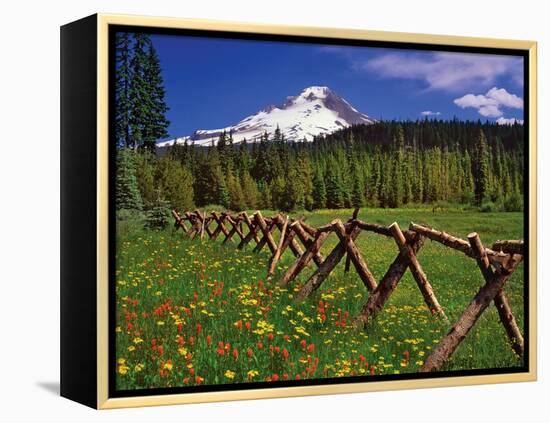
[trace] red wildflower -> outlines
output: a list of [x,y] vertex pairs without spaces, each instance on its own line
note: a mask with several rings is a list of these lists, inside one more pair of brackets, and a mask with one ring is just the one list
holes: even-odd
[[300,374],[296,374],[295,380],[301,380],[301,378]]
[[373,366],[371,366],[370,371],[370,375],[375,375],[375,367]]
[[283,380],[288,380],[288,374],[287,373],[283,373]]
[[262,349],[263,347],[263,343],[260,341],[258,341],[257,344],[256,343],[258,349]]
[[242,328],[242,320],[238,320],[235,324],[235,325],[237,328],[237,329],[241,330]]
[[305,349],[307,345],[307,343],[305,339],[303,339],[300,341],[300,345],[302,349]]
[[199,323],[197,323],[196,328],[197,336],[199,336],[202,331],[202,325]]
[[194,345],[195,341],[195,337],[194,336],[190,336],[192,337],[189,337],[189,343],[190,345]]
[[233,356],[235,360],[237,360],[239,356],[239,353],[237,349],[235,348],[233,351]]
[[248,348],[247,351],[247,355],[250,359],[253,355],[253,351],[252,348]]
[[251,327],[251,323],[250,322],[246,322],[245,327],[247,331],[250,331]]
[[279,378],[278,374],[274,373],[271,377],[271,380],[274,381],[278,381],[279,379]]
[[196,384],[199,385],[204,381],[204,378],[200,377],[201,376],[196,376],[195,381]]
[[207,345],[210,346],[212,342],[212,338],[209,334],[206,338]]
[[315,345],[312,343],[308,345],[307,349],[308,353],[312,353],[314,351]]
[[273,333],[269,333],[268,335],[268,339],[270,342],[273,341],[274,337]]
[[289,356],[289,353],[287,349],[286,348],[282,350],[281,354],[284,360],[287,360]]
[[186,385],[190,383],[189,382],[190,378],[188,377],[187,377],[183,379],[183,383]]
[[164,349],[162,345],[161,345],[157,347],[157,351],[159,355],[163,355],[164,351]]

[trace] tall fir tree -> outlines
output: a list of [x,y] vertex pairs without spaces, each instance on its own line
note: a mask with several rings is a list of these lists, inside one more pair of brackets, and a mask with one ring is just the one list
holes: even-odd
[[131,74],[131,82],[129,92],[129,98],[130,116],[128,125],[130,134],[130,140],[129,145],[135,150],[143,146],[145,135],[145,129],[151,102],[150,90],[147,84],[146,71],[148,65],[147,48],[150,41],[148,35],[141,33],[135,33],[133,43],[133,54],[130,62]]
[[487,139],[482,129],[480,129],[475,142],[476,150],[476,156],[474,176],[475,199],[477,204],[480,205],[488,197],[490,187],[489,163],[489,153]]
[[130,122],[130,100],[129,96],[131,79],[132,79],[130,65],[131,51],[131,41],[129,32],[118,32],[116,35],[116,43],[115,52],[116,56],[115,99],[115,131],[117,143],[117,147],[121,148],[126,147],[131,147],[129,126]]
[[149,101],[147,114],[146,114],[143,131],[143,147],[148,150],[155,151],[157,140],[168,136],[168,127],[170,123],[166,117],[166,114],[169,109],[166,103],[165,96],[165,89],[158,55],[153,44],[149,38],[147,45],[144,73],[144,81],[148,93],[146,97]]
[[131,149],[123,148],[118,151],[117,157],[116,170],[115,204],[117,210],[126,210],[138,212],[143,209],[143,204],[136,176],[136,159],[135,154]]

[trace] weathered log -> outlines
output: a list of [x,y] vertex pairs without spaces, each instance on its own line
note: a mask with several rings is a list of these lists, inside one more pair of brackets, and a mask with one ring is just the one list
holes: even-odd
[[[409,229],[422,235],[434,241],[436,241],[446,246],[459,251],[472,258],[476,258],[474,253],[469,243],[465,240],[461,239],[442,231],[438,231],[434,229],[411,223]],[[503,261],[506,257],[490,249],[485,249],[488,257],[491,264],[499,269],[503,266]]]
[[190,236],[192,240],[195,238],[200,228],[197,225],[198,221],[196,217],[192,214],[188,212],[184,212],[187,219],[191,224],[192,225],[189,231],[188,232],[189,238]]
[[408,260],[409,268],[414,278],[427,306],[433,314],[437,314],[447,320],[444,312],[436,297],[432,287],[417,258],[411,246],[408,244],[406,239],[397,222],[394,222],[389,228],[400,251]]
[[186,235],[187,231],[187,228],[184,223],[184,220],[179,215],[176,210],[172,210],[172,216],[174,217],[175,221],[175,222],[174,226],[177,231],[178,228],[182,228],[183,231]]
[[[345,267],[344,272],[347,273],[349,272],[350,268],[351,255],[350,257],[349,253],[346,258]],[[356,220],[358,216],[359,210],[359,208],[355,208],[351,219],[347,222],[352,222]]]
[[371,292],[376,288],[377,284],[374,276],[369,269],[367,264],[354,242],[346,231],[343,224],[339,221],[335,223],[335,231],[341,242],[344,242],[347,253],[347,257],[352,261],[356,270],[368,291]]
[[356,226],[366,231],[372,232],[389,237],[392,237],[392,234],[388,227],[382,225],[369,223],[368,223],[358,220],[354,222],[354,226]]
[[[364,305],[360,314],[354,318],[353,323],[356,327],[367,324],[368,321],[374,319],[395,289],[409,266],[409,261],[404,253],[399,252],[375,290],[370,294],[366,304]],[[424,237],[414,233],[408,232],[405,236],[415,255],[424,243]]]
[[[309,247],[312,241],[315,237],[314,234],[311,240],[308,232],[304,230],[303,225],[303,221],[297,220],[291,224],[291,229],[298,237],[306,249]],[[314,256],[313,259],[317,266],[320,266],[324,259],[321,253],[317,252]]]
[[[270,225],[271,227],[269,230],[264,219],[260,211],[257,211],[254,215],[255,219],[259,226],[263,234],[265,241],[270,249],[272,254],[274,254],[276,249],[276,245],[274,240],[271,234],[271,230],[276,224],[275,219],[272,220]],[[260,245],[263,240],[257,245],[261,249]]]
[[[499,314],[500,320],[504,327],[509,338],[513,350],[522,358],[524,350],[524,340],[505,294],[501,289],[494,298],[494,303]],[[496,276],[490,265],[485,249],[482,244],[478,234],[474,232],[468,235],[469,242],[476,256],[476,260],[487,284],[493,280]]]
[[289,267],[282,278],[279,283],[280,286],[286,286],[290,281],[294,280],[297,275],[304,269],[313,258],[317,252],[318,252],[328,236],[330,235],[330,232],[318,232],[313,240],[302,256]]
[[442,366],[452,355],[473,327],[481,315],[502,289],[513,272],[521,260],[519,255],[514,255],[515,258],[509,263],[509,267],[503,269],[496,274],[494,278],[487,282],[477,293],[461,316],[433,351],[419,370],[421,372],[429,372],[439,370]]
[[[303,251],[299,244],[294,240],[293,236],[289,241],[288,248],[289,246],[291,250],[295,257],[300,257],[303,253]],[[285,220],[284,218],[277,216],[280,217],[276,219],[276,224],[279,229],[281,232],[281,237],[283,233],[283,226],[285,222],[289,222],[290,220],[288,216],[287,216]]]
[[237,248],[241,249],[245,246],[253,239],[254,239],[257,244],[261,241],[257,234],[257,226],[253,224],[248,215],[244,212],[242,214],[243,220],[249,229],[249,232],[245,237],[240,243]]
[[219,216],[217,212],[212,212],[212,214],[211,214],[218,225],[218,228],[226,237],[227,238],[229,234],[229,232],[225,226],[221,217]]
[[499,314],[500,320],[505,328],[513,350],[519,357],[523,357],[524,353],[524,339],[520,329],[510,307],[508,299],[503,290],[502,290],[495,296],[494,303]]
[[233,217],[229,215],[226,215],[225,217],[227,221],[231,224],[234,231],[241,239],[242,241],[245,237],[239,226],[239,222]]
[[304,230],[304,231],[308,233],[311,238],[315,237],[317,230],[311,226],[307,224],[304,220],[301,220],[301,225]]
[[[276,250],[273,255],[271,259],[270,265],[268,271],[267,279],[270,280],[275,271],[278,262],[280,258],[283,251],[283,247],[288,236],[287,232],[287,228],[289,220],[288,215],[282,225],[281,231],[281,235]],[[289,245],[288,241],[285,245]]]
[[[302,301],[318,288],[341,260],[346,252],[345,242],[340,241],[327,257],[321,265],[305,284],[296,296],[295,301],[300,302]],[[354,241],[361,231],[359,228],[354,228],[349,235],[350,239]]]
[[524,255],[524,240],[498,240],[492,246],[493,251],[500,251],[509,254],[519,254]]

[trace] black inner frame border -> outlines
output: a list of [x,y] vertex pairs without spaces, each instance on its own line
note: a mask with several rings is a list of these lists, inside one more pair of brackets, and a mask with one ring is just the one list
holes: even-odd
[[[530,349],[529,270],[529,217],[530,213],[529,194],[530,179],[529,164],[530,142],[529,136],[530,92],[529,71],[530,67],[529,50],[516,49],[405,42],[364,40],[313,36],[280,35],[231,31],[154,27],[108,24],[108,80],[109,127],[108,193],[108,235],[109,239],[108,258],[109,277],[108,284],[108,398],[114,398],[192,393],[263,389],[269,389],[281,387],[295,387],[388,381],[434,379],[445,377],[462,377],[488,375],[522,373],[529,372]],[[310,380],[292,380],[272,382],[256,382],[240,383],[126,390],[117,390],[115,381],[116,375],[116,318],[116,282],[115,278],[116,262],[116,220],[115,211],[116,145],[114,136],[115,72],[115,36],[117,32],[144,33],[152,35],[171,35],[192,37],[294,43],[304,44],[386,48],[393,49],[471,53],[514,56],[523,58],[524,86],[524,173],[523,177],[524,205],[523,219],[524,231],[524,294],[524,338],[525,342],[523,366],[498,368],[458,370],[390,375],[360,376],[349,376],[337,378],[322,378]]]

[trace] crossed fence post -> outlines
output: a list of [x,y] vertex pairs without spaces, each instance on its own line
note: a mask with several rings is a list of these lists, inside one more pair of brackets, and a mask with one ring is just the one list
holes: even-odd
[[[259,253],[266,244],[271,252],[267,276],[271,280],[284,252],[289,248],[297,259],[287,268],[279,281],[280,286],[286,286],[313,262],[318,267],[295,296],[295,301],[303,301],[317,289],[346,255],[345,272],[349,271],[352,263],[369,294],[367,301],[354,321],[355,327],[361,327],[373,320],[382,309],[407,270],[411,271],[413,277],[430,311],[448,321],[429,281],[417,258],[417,254],[427,239],[435,241],[475,259],[485,282],[460,316],[421,367],[420,372],[438,371],[450,358],[492,301],[495,305],[513,350],[521,357],[524,353],[524,340],[504,290],[505,284],[523,259],[523,241],[512,240],[495,242],[490,250],[484,247],[477,233],[470,233],[466,241],[441,231],[437,231],[428,226],[411,223],[408,230],[402,231],[396,222],[387,227],[357,220],[358,212],[356,208],[351,219],[344,223],[337,219],[324,226],[313,228],[300,219],[293,219],[279,214],[267,219],[258,211],[254,213],[252,220],[245,211],[235,215],[226,212],[219,214],[213,211],[209,216],[197,210],[193,213],[185,212],[183,216],[173,209],[174,226],[193,238],[199,235],[202,241],[205,231],[211,240],[215,240],[221,232],[225,237],[222,243],[234,242],[232,238],[236,233],[240,238],[239,250],[254,240],[256,244],[254,251]],[[354,241],[362,231],[369,231],[394,239],[398,249],[398,254],[378,284]],[[325,259],[319,251],[333,231],[340,240]],[[277,228],[281,234],[276,244],[273,233]],[[218,226],[212,231],[208,226],[215,221]],[[189,229],[185,224],[186,220],[192,225]],[[243,232],[244,227],[248,228],[248,234]],[[232,226],[227,230],[226,223]],[[304,246],[303,250],[297,240]]]

